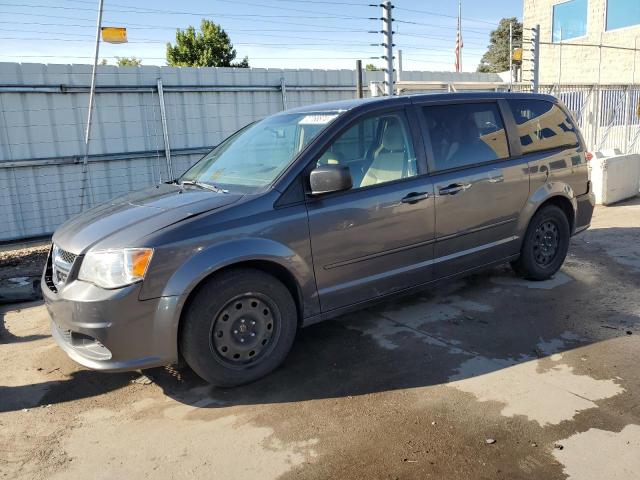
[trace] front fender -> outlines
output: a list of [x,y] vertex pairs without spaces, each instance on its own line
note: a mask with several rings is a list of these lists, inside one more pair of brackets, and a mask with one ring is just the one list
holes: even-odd
[[278,265],[290,272],[297,282],[304,303],[303,308],[305,317],[319,312],[319,305],[312,267],[305,259],[287,246],[270,239],[262,238],[246,238],[242,239],[225,241],[197,251],[176,270],[165,285],[162,296],[171,296],[180,295],[185,299],[203,279],[222,268],[248,261],[267,261]]
[[551,181],[543,184],[531,192],[528,200],[521,212],[518,222],[518,230],[520,238],[523,239],[527,228],[531,219],[541,205],[551,198],[556,197],[561,197],[566,200],[571,204],[575,216],[577,206],[577,202],[574,190],[569,184],[561,181]]

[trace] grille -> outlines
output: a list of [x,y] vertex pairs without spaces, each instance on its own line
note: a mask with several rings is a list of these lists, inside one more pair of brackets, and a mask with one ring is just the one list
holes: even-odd
[[66,283],[69,273],[77,256],[77,255],[64,250],[55,245],[54,244],[52,255],[52,279],[55,286],[60,287]]
[[77,256],[77,255],[74,254],[58,248],[58,255],[60,259],[62,259],[65,263],[72,264],[75,260]]

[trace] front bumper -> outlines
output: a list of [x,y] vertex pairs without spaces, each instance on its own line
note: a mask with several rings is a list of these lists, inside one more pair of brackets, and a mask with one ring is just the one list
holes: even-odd
[[51,319],[52,336],[60,347],[76,362],[91,369],[106,371],[126,371],[175,363],[178,358],[177,344],[178,314],[181,297],[162,297],[143,301],[139,300],[140,283],[114,290],[105,290],[86,282],[72,281],[56,292],[47,281],[44,274],[41,283],[44,300]]

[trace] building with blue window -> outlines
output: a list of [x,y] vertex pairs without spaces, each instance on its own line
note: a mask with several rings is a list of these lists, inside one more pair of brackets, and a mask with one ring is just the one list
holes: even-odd
[[[523,22],[525,29],[540,25],[540,83],[545,84],[565,83],[640,84],[640,0],[524,0]],[[531,68],[530,53],[525,49],[523,61],[525,71],[524,78],[527,78],[526,70]]]

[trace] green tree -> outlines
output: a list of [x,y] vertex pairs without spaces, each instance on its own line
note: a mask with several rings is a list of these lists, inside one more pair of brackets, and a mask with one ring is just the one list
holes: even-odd
[[365,67],[365,70],[368,71],[377,71],[379,70],[375,65],[371,64],[367,64]]
[[[490,35],[490,43],[487,51],[483,56],[477,69],[478,72],[493,72],[495,73],[509,70],[509,24],[513,22],[513,44],[514,48],[522,46],[522,34],[523,30],[522,23],[519,22],[515,16],[510,18],[503,18],[500,22],[497,29],[493,30]],[[514,65],[521,63],[514,61]]]
[[120,67],[127,66],[140,66],[142,63],[142,59],[141,59],[134,57],[116,57],[117,61],[117,65]]
[[184,30],[178,29],[176,33],[176,46],[168,42],[166,55],[168,66],[213,67],[230,67],[249,68],[249,62],[247,56],[239,62],[235,62],[236,52],[227,33],[219,25],[203,18],[200,27],[200,31],[196,31],[194,27],[190,26]]

